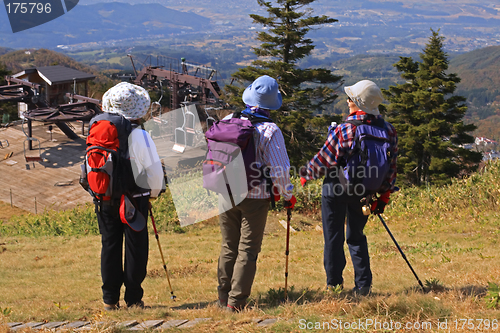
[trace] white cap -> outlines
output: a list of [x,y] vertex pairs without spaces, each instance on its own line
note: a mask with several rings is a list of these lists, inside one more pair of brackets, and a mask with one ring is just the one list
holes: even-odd
[[351,86],[344,87],[345,92],[354,103],[363,111],[369,114],[375,115],[379,115],[378,105],[382,103],[384,99],[381,91],[379,87],[373,82],[369,80],[362,80]]

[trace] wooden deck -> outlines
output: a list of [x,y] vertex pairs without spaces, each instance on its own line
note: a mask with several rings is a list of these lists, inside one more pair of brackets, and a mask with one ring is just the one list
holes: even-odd
[[[74,132],[79,135],[79,139],[73,140],[66,137],[58,127],[52,126],[52,141],[48,126],[38,122],[33,122],[33,137],[39,141],[32,141],[33,150],[28,150],[28,143],[20,125],[0,129],[0,141],[2,145],[0,149],[0,200],[33,213],[40,213],[47,209],[62,210],[70,209],[80,204],[92,202],[90,195],[82,189],[78,182],[80,173],[80,167],[84,161],[85,143],[85,136],[82,135],[81,123],[73,122]],[[172,149],[174,145],[173,136],[153,138],[157,147],[160,158],[164,161],[167,174],[174,172],[178,167],[189,168],[199,164],[206,154],[203,143],[204,139],[202,133],[197,139],[197,147],[187,147],[183,153],[178,153]],[[31,160],[40,157],[40,161],[26,161],[26,157]],[[40,142],[40,153],[37,147]],[[24,147],[26,145],[26,156]]]
[[[52,126],[52,141],[48,126],[38,122],[33,122],[33,137],[39,140],[32,142],[33,150],[28,150],[28,143],[20,125],[0,129],[0,140],[3,146],[0,150],[0,200],[33,213],[42,212],[46,209],[63,210],[72,208],[80,204],[92,202],[90,195],[82,189],[78,182],[85,149],[85,139],[82,135],[78,140],[69,140],[56,126]],[[75,133],[81,133],[81,123],[74,122]],[[25,153],[27,158],[36,159],[40,157],[41,161],[26,162]],[[9,144],[6,148],[5,139]],[[40,152],[38,148],[38,141],[40,145]]]

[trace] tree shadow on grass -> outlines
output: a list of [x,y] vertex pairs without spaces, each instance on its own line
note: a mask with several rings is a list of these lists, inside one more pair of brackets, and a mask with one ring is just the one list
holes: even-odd
[[215,300],[214,302],[203,302],[189,303],[178,305],[180,306],[171,307],[171,309],[176,310],[195,310],[204,309],[211,305],[215,304]]
[[259,308],[264,310],[276,308],[284,304],[289,303],[299,304],[300,305],[308,303],[316,303],[328,298],[335,297],[341,299],[349,297],[349,293],[344,291],[336,293],[332,293],[324,289],[319,288],[315,289],[307,288],[302,288],[296,290],[294,286],[289,286],[287,292],[287,296],[285,299],[285,289],[281,287],[277,289],[271,288],[266,292],[262,292],[260,293],[249,301],[249,306],[254,307],[258,306]]
[[488,290],[487,286],[467,285],[468,286],[457,287],[452,289],[460,293],[461,295],[473,297],[476,296],[483,297],[487,295]]
[[431,280],[431,281],[426,280],[424,290],[418,285],[411,287],[402,292],[403,294],[408,293],[420,293],[424,294],[428,293],[432,293],[436,294],[448,292],[455,292],[463,296],[467,296],[472,297],[477,296],[484,297],[488,290],[487,286],[472,285],[460,286],[446,286],[438,281],[434,283],[435,281]]
[[287,303],[292,303],[300,305],[308,303],[318,303],[322,301],[343,301],[351,303],[360,303],[364,300],[375,299],[380,297],[385,298],[392,296],[398,296],[414,294],[419,294],[423,295],[431,293],[435,294],[449,292],[455,292],[466,297],[484,297],[489,289],[485,286],[472,285],[447,287],[437,281],[432,281],[435,283],[426,283],[424,289],[417,284],[399,292],[394,293],[372,292],[366,296],[355,295],[351,290],[328,290],[320,288],[314,289],[307,288],[295,289],[294,286],[289,286],[287,294],[287,299],[285,302],[285,292],[284,288],[275,289],[271,288],[266,292],[261,292],[249,301],[249,307],[258,307],[263,310],[268,310],[277,308]]

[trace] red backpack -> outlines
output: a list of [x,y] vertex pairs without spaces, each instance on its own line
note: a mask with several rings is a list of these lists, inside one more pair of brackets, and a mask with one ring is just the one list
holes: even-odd
[[120,199],[123,194],[137,192],[138,188],[135,182],[129,155],[128,150],[128,138],[133,128],[131,122],[119,114],[103,113],[94,117],[89,124],[89,134],[86,141],[87,147],[85,157],[85,162],[82,166],[82,173],[80,181],[81,185],[93,196],[95,204],[107,201],[113,204],[119,204]]

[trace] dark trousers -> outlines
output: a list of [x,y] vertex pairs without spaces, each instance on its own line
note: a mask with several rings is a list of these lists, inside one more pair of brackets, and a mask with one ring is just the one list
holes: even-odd
[[359,288],[371,286],[372,281],[372,277],[366,236],[362,233],[369,217],[362,214],[361,197],[333,190],[336,183],[326,180],[323,185],[322,204],[322,217],[323,231],[325,243],[324,250],[324,265],[327,277],[327,285],[334,286],[343,284],[343,271],[346,265],[346,260],[344,250],[344,241],[347,240],[349,250],[355,273],[355,286]]
[[[120,298],[120,290],[123,283],[125,286],[125,292],[124,299],[127,305],[135,304],[141,301],[143,296],[143,290],[141,285],[147,274],[148,250],[148,236],[147,225],[142,231],[138,232],[134,231],[127,225],[122,223],[119,216],[119,205],[108,205],[104,204],[97,215],[99,225],[99,229],[102,237],[101,268],[103,298],[104,304],[117,304]],[[146,218],[148,215],[148,197],[136,198],[139,210]],[[122,265],[123,257],[123,239],[125,235],[125,252],[124,265]]]

